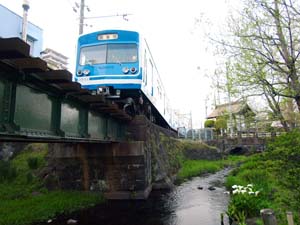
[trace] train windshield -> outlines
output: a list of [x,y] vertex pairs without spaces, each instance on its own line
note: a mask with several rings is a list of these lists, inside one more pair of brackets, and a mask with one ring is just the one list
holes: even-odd
[[101,45],[85,47],[81,48],[80,57],[80,65],[92,65],[96,64],[115,63],[132,63],[137,62],[137,56],[138,52],[136,44],[103,44],[105,45]]

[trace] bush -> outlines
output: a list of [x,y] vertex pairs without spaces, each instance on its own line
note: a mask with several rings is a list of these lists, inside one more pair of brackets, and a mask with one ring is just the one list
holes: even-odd
[[236,210],[236,212],[245,212],[243,213],[247,216],[245,217],[251,217],[259,215],[260,209],[264,208],[267,206],[262,204],[263,202],[263,197],[261,197],[261,195],[260,191],[255,188],[252,184],[249,184],[245,186],[239,185],[233,185],[232,196],[230,203],[231,207],[234,207]]
[[13,180],[17,175],[17,171],[16,168],[11,165],[10,161],[0,161],[0,182],[9,181]]
[[215,123],[215,127],[216,131],[220,133],[222,129],[223,130],[226,130],[227,128],[227,120],[225,118],[221,117],[217,119]]
[[[299,201],[300,203],[300,132],[295,130],[277,138],[267,146],[267,151],[261,154],[250,156],[240,167],[233,170],[226,180],[226,187],[230,189],[234,184],[245,185],[252,183],[260,192],[257,199],[247,199],[250,197],[245,195],[236,196],[232,196],[228,209],[228,213],[238,212],[243,213],[248,217],[258,213],[261,208],[271,208],[275,210],[276,216],[280,224],[286,224],[286,219],[285,212],[288,211],[299,212],[300,208]],[[295,216],[295,223],[299,225],[299,218]]]
[[33,169],[33,170],[38,168],[39,164],[38,163],[38,158],[36,157],[29,157],[27,160],[28,167],[31,169]]
[[213,128],[215,125],[215,121],[213,120],[206,120],[204,124],[204,127],[207,128]]

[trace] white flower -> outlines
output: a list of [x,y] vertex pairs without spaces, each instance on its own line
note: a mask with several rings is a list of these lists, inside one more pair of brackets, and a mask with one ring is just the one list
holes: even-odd
[[253,191],[249,191],[248,194],[250,194],[250,195],[255,193]]
[[241,190],[242,195],[243,194],[247,192],[246,190]]
[[238,194],[239,192],[240,191],[236,189],[235,191],[234,189],[232,193],[234,194]]
[[255,192],[255,196],[256,196],[261,192],[257,191]]
[[232,188],[235,189],[239,186],[236,185],[233,185]]
[[251,187],[252,189],[253,185],[252,184],[248,184],[247,187]]

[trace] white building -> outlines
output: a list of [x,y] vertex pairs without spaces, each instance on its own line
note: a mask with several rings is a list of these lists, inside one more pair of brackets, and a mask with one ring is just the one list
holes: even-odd
[[58,69],[67,70],[68,61],[68,57],[65,56],[60,53],[57,52],[49,48],[46,48],[45,50],[41,52],[41,58],[46,61],[49,68],[56,70]]

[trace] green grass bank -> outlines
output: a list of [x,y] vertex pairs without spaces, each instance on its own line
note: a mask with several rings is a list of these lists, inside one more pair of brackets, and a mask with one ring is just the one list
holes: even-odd
[[217,150],[216,148],[212,147],[200,142],[185,140],[181,140],[181,154],[180,160],[181,168],[177,175],[177,183],[181,183],[193,177],[198,176],[209,173],[214,173],[227,167],[233,167],[245,161],[247,157],[245,156],[226,156],[220,155],[220,157],[213,160],[213,159],[198,159],[191,158],[186,152],[190,152],[190,150],[197,151],[200,153],[205,151],[207,156],[207,152],[211,151],[213,156]]
[[105,198],[100,194],[95,194],[80,192],[61,191],[59,190],[49,191],[45,189],[43,183],[38,177],[38,173],[46,165],[45,157],[47,153],[47,144],[30,144],[19,154],[12,160],[7,162],[0,160],[0,225],[20,225],[31,224],[35,222],[44,221],[55,218],[55,216],[66,213],[66,214],[80,209],[90,207],[96,204],[103,202]]
[[[241,166],[233,170],[227,178],[226,185],[228,189],[234,191],[232,195],[228,210],[229,214],[232,214],[242,224],[243,220],[248,217],[260,217],[259,213],[262,208],[270,208],[274,210],[279,225],[287,225],[286,215],[286,211],[293,211],[295,224],[299,224],[300,198],[300,131],[293,131],[277,138],[272,142],[267,145],[267,150],[263,153],[248,157]],[[252,185],[251,192],[245,188],[248,184]],[[263,224],[258,218],[257,224]],[[243,188],[234,186],[235,185],[243,186]],[[256,195],[250,192],[258,193]],[[240,192],[244,190],[244,193]]]

